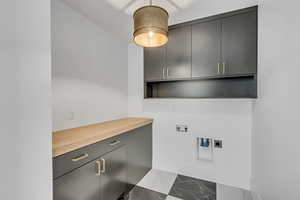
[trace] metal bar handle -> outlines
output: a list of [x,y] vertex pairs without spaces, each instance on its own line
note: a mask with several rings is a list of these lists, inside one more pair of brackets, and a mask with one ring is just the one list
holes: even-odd
[[86,158],[89,156],[87,153],[85,153],[81,155],[73,158],[72,159],[73,162],[76,162]]
[[96,176],[100,176],[101,174],[101,163],[98,159],[96,162],[97,166],[97,171]]
[[217,73],[220,74],[220,62],[218,62],[217,65]]
[[226,71],[226,62],[221,63],[223,64],[223,75]]
[[106,163],[105,159],[101,158],[102,164],[102,166],[101,173],[105,173],[106,169]]
[[118,140],[114,140],[116,141],[112,141],[112,142],[108,144],[111,146],[113,146],[119,144],[121,142]]

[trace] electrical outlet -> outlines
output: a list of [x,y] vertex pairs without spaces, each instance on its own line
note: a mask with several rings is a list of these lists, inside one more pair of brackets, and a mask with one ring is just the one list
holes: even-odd
[[68,115],[68,120],[74,120],[75,118],[75,113],[73,112],[69,112]]
[[187,125],[178,125],[177,123],[176,127],[176,131],[179,132],[186,132],[184,133],[188,132],[188,128]]
[[222,140],[214,140],[214,147],[217,148],[222,148]]

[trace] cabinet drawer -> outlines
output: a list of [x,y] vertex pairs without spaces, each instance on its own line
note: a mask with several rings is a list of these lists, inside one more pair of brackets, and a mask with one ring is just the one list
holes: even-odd
[[65,174],[95,159],[100,156],[113,150],[125,144],[126,142],[126,134],[121,134],[123,135],[116,136],[96,143],[79,149],[53,158],[53,178],[56,179],[56,178]]

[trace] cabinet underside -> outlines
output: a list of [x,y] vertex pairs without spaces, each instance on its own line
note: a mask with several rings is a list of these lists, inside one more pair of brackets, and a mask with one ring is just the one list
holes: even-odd
[[257,79],[255,75],[251,76],[239,77],[234,77],[218,79],[205,79],[183,80],[171,81],[149,82],[145,82],[145,98],[257,98]]

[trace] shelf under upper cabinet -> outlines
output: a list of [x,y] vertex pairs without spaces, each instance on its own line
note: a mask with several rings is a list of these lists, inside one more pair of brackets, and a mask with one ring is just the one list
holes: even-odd
[[147,82],[145,84],[145,98],[257,98],[257,81],[256,76],[247,76],[243,77],[236,77],[217,79],[205,79],[183,80],[169,81]]

